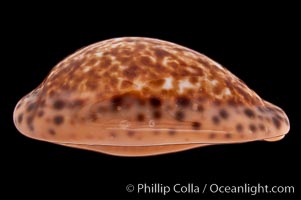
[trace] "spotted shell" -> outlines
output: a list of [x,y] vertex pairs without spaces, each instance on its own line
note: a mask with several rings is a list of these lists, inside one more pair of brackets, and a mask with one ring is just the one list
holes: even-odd
[[217,144],[238,143],[259,140],[274,141],[283,138],[289,129],[289,121],[285,113],[278,107],[262,99],[238,78],[219,64],[202,54],[176,44],[156,39],[137,37],[122,37],[103,41],[87,46],[69,56],[55,66],[42,84],[19,101],[14,112],[14,122],[18,130],[23,134],[31,138],[83,149],[87,149],[108,154],[124,156],[144,156],[175,152],[202,146]]

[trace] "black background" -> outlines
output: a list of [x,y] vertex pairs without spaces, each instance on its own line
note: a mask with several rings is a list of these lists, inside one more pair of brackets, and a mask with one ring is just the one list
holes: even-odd
[[[11,18],[3,19],[2,46],[5,52],[3,57],[5,66],[1,66],[1,122],[2,147],[1,158],[5,187],[20,191],[24,197],[40,197],[44,195],[54,197],[64,195],[71,197],[82,195],[99,199],[114,198],[115,194],[127,199],[141,199],[151,195],[145,194],[127,193],[125,189],[126,184],[148,183],[160,183],[168,185],[192,183],[199,185],[214,183],[222,185],[260,184],[279,185],[294,185],[296,193],[300,193],[300,159],[299,136],[300,132],[299,111],[299,82],[298,75],[300,46],[297,15],[292,8],[281,5],[274,7],[264,7],[256,6],[249,8],[243,6],[239,9],[230,10],[201,7],[185,7],[175,10],[171,7],[159,7],[147,11],[134,8],[120,11],[104,6],[92,11],[83,8],[75,10],[67,7],[46,10],[48,4],[37,9],[12,9]],[[120,36],[140,36],[157,38],[177,43],[203,53],[226,67],[245,82],[263,98],[283,108],[288,114],[291,124],[291,130],[285,138],[278,142],[255,142],[240,144],[211,146],[178,153],[151,157],[133,158],[116,157],[87,151],[69,148],[30,139],[23,136],[14,128],[12,117],[14,107],[18,100],[41,83],[53,66],[65,57],[82,47],[98,41]],[[206,194],[182,194],[174,197],[189,199],[204,199],[211,197],[223,198],[221,194],[212,195]],[[297,194],[276,194],[274,195],[257,195],[256,199],[278,197],[287,199],[294,198]],[[225,195],[231,197],[245,198],[251,195]],[[163,199],[163,195],[159,194],[155,198]],[[13,197],[17,192],[10,193]]]

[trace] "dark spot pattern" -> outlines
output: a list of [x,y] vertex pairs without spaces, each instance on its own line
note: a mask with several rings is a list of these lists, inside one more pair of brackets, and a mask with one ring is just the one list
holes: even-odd
[[183,107],[188,107],[190,105],[190,101],[189,98],[182,96],[180,98],[179,96],[176,100],[176,104],[179,106],[185,108]]
[[22,113],[18,115],[18,123],[22,123],[23,119],[23,113]]
[[232,134],[228,133],[227,133],[223,136],[227,139],[228,139],[232,138]]
[[58,115],[53,118],[53,122],[57,125],[61,125],[64,121],[64,117],[60,115]]
[[94,113],[92,113],[89,115],[89,119],[94,122],[97,121],[98,117],[96,113],[92,112]]
[[151,97],[149,100],[151,106],[157,108],[161,106],[161,104],[162,104],[160,99],[156,97]]
[[214,139],[216,136],[216,134],[214,133],[210,133],[209,135],[209,139]]
[[27,108],[27,112],[31,112],[32,111],[36,108],[37,108],[37,104],[35,103],[30,103]]
[[170,130],[169,128],[168,134],[172,136],[176,134],[175,130],[171,128]]
[[175,119],[179,121],[183,121],[185,117],[185,116],[184,112],[180,111],[177,111],[175,114]]
[[247,108],[244,110],[245,115],[250,118],[255,118],[255,114],[251,109]]
[[145,118],[144,114],[140,113],[137,115],[137,121],[142,122],[146,119]]
[[197,107],[197,111],[202,112],[204,111],[204,107],[202,105],[198,105]]
[[278,120],[280,119],[278,119],[274,117],[273,116],[272,121],[273,123],[276,128],[279,129],[281,126],[281,122]]
[[218,125],[220,122],[220,120],[218,116],[214,116],[213,115],[212,120],[215,125]]
[[254,134],[257,130],[257,127],[253,124],[251,124],[250,123],[249,128]]
[[33,116],[28,116],[27,119],[27,123],[28,127],[32,132],[34,130],[33,123],[33,118],[34,120]]
[[57,133],[53,130],[55,129],[49,129],[48,132],[50,135],[55,135]]
[[162,115],[160,111],[159,110],[155,110],[153,113],[153,118],[158,119],[160,119]]
[[42,110],[40,110],[37,114],[38,117],[42,117],[44,115],[44,111]]
[[65,106],[65,102],[62,100],[56,100],[55,102],[54,100],[53,107],[54,109],[59,110],[63,109]]
[[226,110],[222,109],[221,109],[219,113],[220,117],[224,119],[227,119],[229,116],[228,112]]
[[263,124],[259,124],[258,126],[261,131],[264,131],[265,130],[265,126]]
[[192,124],[191,125],[194,130],[199,130],[201,127],[201,123],[199,122],[192,122]]
[[241,133],[243,131],[243,127],[242,124],[238,123],[236,126],[236,130]]
[[123,98],[120,96],[116,96],[112,98],[111,100],[112,106],[112,108],[115,112],[117,109],[117,108],[121,106],[123,102]]

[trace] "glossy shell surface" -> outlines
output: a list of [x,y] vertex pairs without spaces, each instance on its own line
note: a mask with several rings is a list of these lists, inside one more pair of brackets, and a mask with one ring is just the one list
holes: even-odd
[[238,143],[259,140],[275,141],[283,138],[289,129],[289,120],[282,109],[262,99],[243,82],[221,65],[204,55],[192,50],[176,44],[156,39],[137,37],[122,37],[103,41],[93,44],[81,49],[63,60],[55,66],[45,80],[34,90],[20,100],[16,106],[14,113],[14,122],[18,130],[28,137],[72,147],[87,149],[114,155],[127,156],[146,156],[179,151],[197,147],[215,144]]

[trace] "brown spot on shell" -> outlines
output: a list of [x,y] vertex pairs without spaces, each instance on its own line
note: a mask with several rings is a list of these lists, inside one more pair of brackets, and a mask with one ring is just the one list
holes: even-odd
[[121,96],[116,96],[111,99],[112,108],[114,111],[117,110],[118,107],[122,106],[123,101],[123,97]]
[[35,118],[31,115],[29,116],[28,116],[26,121],[29,129],[32,131],[34,130],[33,123],[33,119]]
[[50,135],[55,135],[57,133],[53,130],[55,129],[49,129],[48,132]]
[[23,113],[20,113],[18,116],[18,123],[22,123],[23,117]]
[[245,115],[250,118],[255,118],[255,114],[251,109],[247,108],[244,110]]
[[44,115],[44,111],[43,110],[39,110],[41,111],[38,111],[37,115],[38,117],[42,117]]
[[180,111],[176,111],[175,115],[175,119],[179,121],[183,121],[185,117],[185,116],[184,112]]
[[30,103],[27,108],[26,111],[29,112],[30,112],[37,108],[37,104],[34,102],[32,103]]
[[228,112],[226,110],[222,109],[221,109],[219,113],[220,117],[224,119],[227,119],[229,116]]
[[158,119],[160,119],[162,115],[160,111],[159,110],[155,110],[153,113],[153,118]]
[[53,107],[54,109],[59,110],[63,109],[65,105],[65,102],[62,100],[56,100],[55,102],[54,100]]
[[281,127],[281,123],[277,118],[273,117],[272,116],[272,121],[275,127],[278,129]]
[[265,127],[261,122],[258,126],[261,131],[264,131],[265,129]]
[[250,130],[254,133],[257,131],[257,127],[253,124],[250,124],[249,126]]
[[236,128],[237,132],[241,133],[243,131],[243,127],[241,123],[238,123],[236,126]]
[[168,130],[168,134],[172,136],[176,134],[176,131],[172,128]]
[[89,116],[89,118],[92,122],[96,122],[98,119],[98,115],[96,113],[92,112]]
[[188,107],[190,105],[190,101],[189,98],[188,98],[184,96],[181,96],[176,99],[176,104],[179,106],[185,108],[183,107]]
[[218,116],[214,116],[213,115],[212,120],[215,125],[218,125],[220,122],[220,120]]
[[156,97],[151,97],[149,100],[151,106],[156,108],[161,106],[161,104],[162,104],[160,99]]
[[204,107],[202,105],[198,105],[197,107],[197,111],[202,112],[204,111]]
[[201,123],[199,122],[192,122],[192,128],[195,130],[199,130],[201,127]]
[[64,121],[64,117],[62,115],[58,115],[54,117],[53,120],[54,124],[59,125],[61,125]]
[[142,122],[146,119],[145,118],[144,114],[140,113],[137,115],[137,121]]

